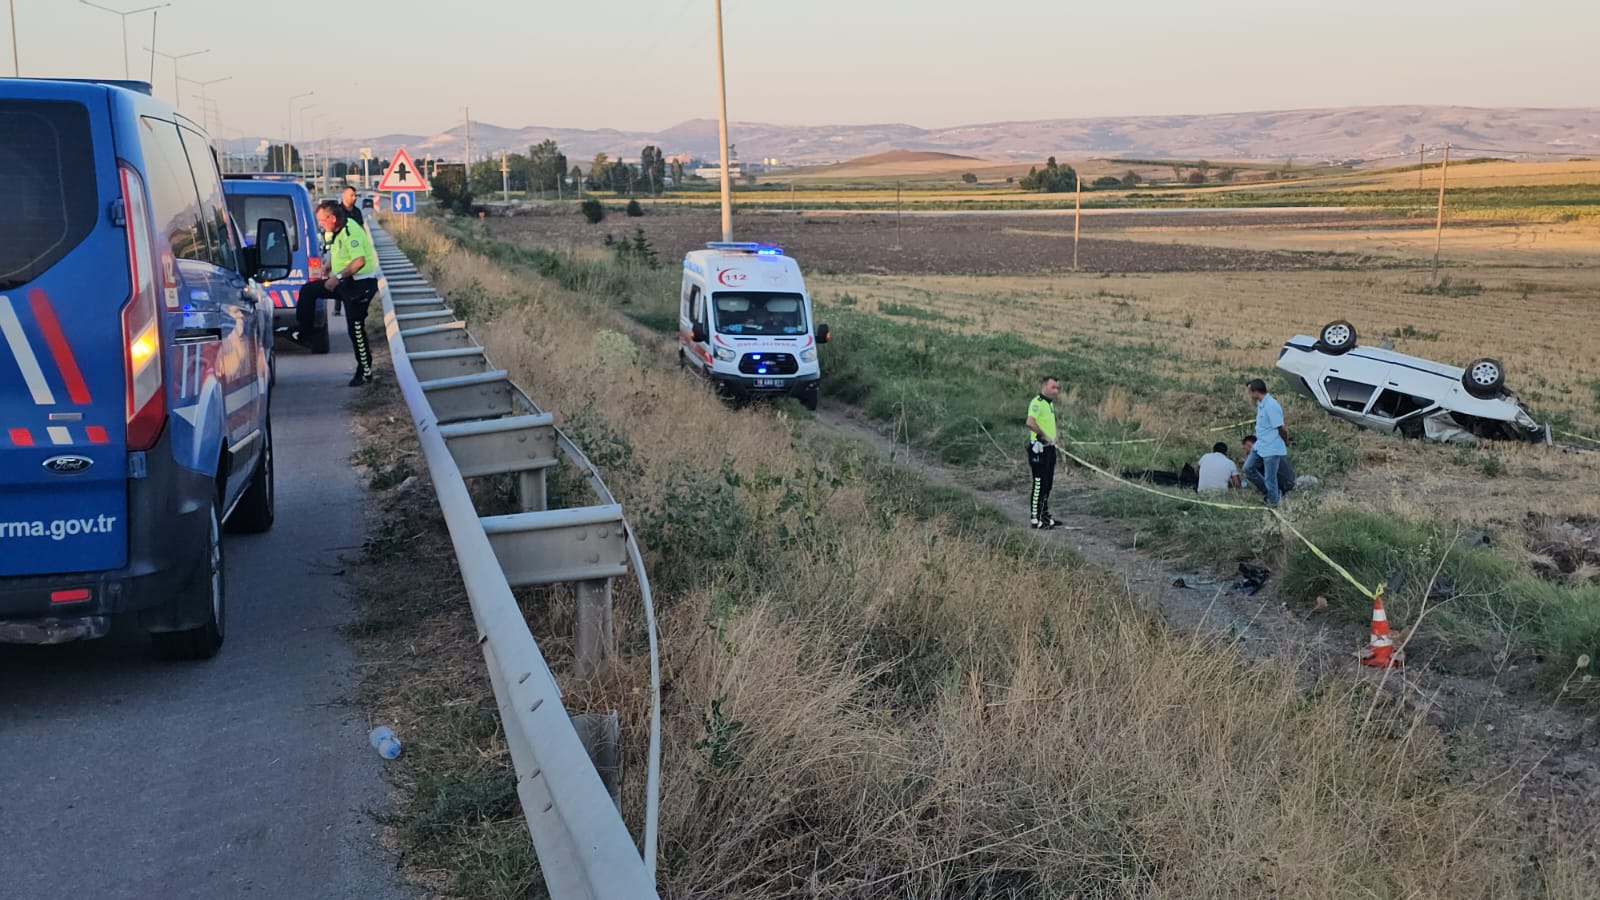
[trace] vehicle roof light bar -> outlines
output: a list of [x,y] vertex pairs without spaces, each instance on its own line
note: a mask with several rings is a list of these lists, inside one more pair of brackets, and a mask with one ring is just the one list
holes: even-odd
[[745,252],[757,255],[772,256],[780,256],[785,254],[782,248],[775,245],[753,242],[707,242],[706,249],[733,252]]

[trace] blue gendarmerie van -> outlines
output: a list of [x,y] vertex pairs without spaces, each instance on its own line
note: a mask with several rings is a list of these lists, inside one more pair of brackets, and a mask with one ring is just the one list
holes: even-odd
[[226,633],[223,525],[253,533],[271,528],[274,509],[270,393],[271,308],[256,280],[286,276],[292,253],[283,221],[256,222],[257,243],[246,249],[228,213],[214,154],[200,126],[153,98],[142,83],[0,78],[0,641],[44,644],[104,636],[116,616],[132,617],[150,633],[158,656],[202,659],[216,654]]
[[[256,244],[255,222],[265,218],[284,221],[288,228],[293,257],[288,278],[261,284],[274,310],[274,329],[286,331],[297,329],[296,308],[299,289],[309,281],[320,281],[327,276],[322,270],[321,238],[315,215],[315,205],[309,192],[296,176],[276,173],[225,174],[223,184],[227,205],[248,247]],[[319,300],[313,315],[313,328],[302,338],[313,353],[328,353],[330,345],[328,323],[329,308],[326,300]]]

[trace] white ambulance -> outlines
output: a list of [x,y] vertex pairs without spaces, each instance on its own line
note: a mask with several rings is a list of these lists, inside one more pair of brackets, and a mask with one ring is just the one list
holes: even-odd
[[818,346],[828,341],[828,326],[815,324],[811,300],[797,264],[777,247],[765,244],[715,242],[685,254],[680,299],[679,336],[681,361],[712,381],[722,392],[738,397],[793,396],[809,409],[816,409],[819,379]]

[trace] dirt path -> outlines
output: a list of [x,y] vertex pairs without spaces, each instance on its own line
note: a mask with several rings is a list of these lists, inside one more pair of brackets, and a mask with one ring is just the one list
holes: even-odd
[[[1070,512],[1060,517],[1066,527],[1036,535],[1071,546],[1090,563],[1115,573],[1138,600],[1176,628],[1206,632],[1237,641],[1245,655],[1290,654],[1309,672],[1327,672],[1338,666],[1382,685],[1386,695],[1446,734],[1457,750],[1454,777],[1484,784],[1486,790],[1508,795],[1522,827],[1575,847],[1588,847],[1590,866],[1600,869],[1600,730],[1595,712],[1560,705],[1554,688],[1531,688],[1516,664],[1508,664],[1492,678],[1443,674],[1417,662],[1383,680],[1381,671],[1356,667],[1355,655],[1367,641],[1367,629],[1320,614],[1293,612],[1277,593],[1275,579],[1253,597],[1231,589],[1233,576],[1182,566],[1139,547],[1139,534],[1120,521]],[[1020,466],[1012,489],[995,489],[999,473],[953,467],[893,439],[885,427],[844,406],[825,403],[816,420],[839,434],[868,443],[892,459],[941,484],[968,490],[1021,526],[1029,519]],[[1058,479],[1053,499],[1060,510],[1084,509],[1089,499],[1108,488],[1086,476],[1069,475]]]

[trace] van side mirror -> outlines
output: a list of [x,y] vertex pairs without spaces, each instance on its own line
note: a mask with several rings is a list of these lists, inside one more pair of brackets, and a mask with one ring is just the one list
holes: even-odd
[[828,343],[830,336],[830,330],[828,324],[818,324],[816,331],[816,340],[819,345]]
[[247,249],[247,262],[251,269],[250,276],[260,281],[272,281],[286,278],[292,267],[292,252],[285,223],[280,219],[259,219],[256,228],[257,241],[255,245]]
[[691,337],[693,342],[698,343],[703,343],[709,341],[709,336],[705,324],[697,322],[693,324]]

